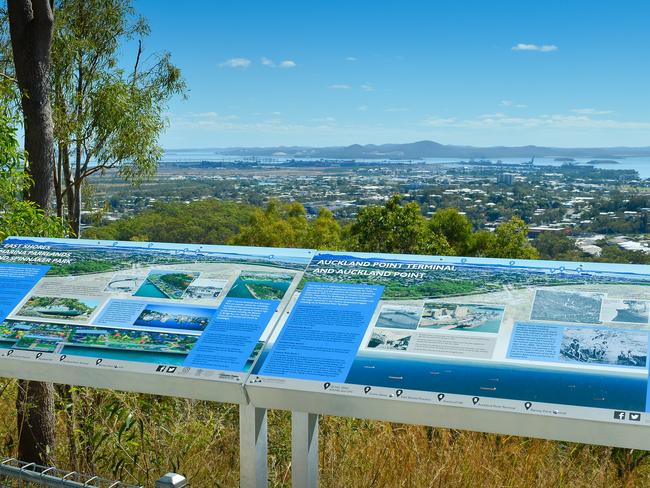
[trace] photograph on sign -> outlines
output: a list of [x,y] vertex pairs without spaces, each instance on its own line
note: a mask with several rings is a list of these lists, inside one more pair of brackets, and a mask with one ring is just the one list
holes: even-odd
[[272,335],[250,377],[249,385],[323,392],[334,395],[352,395],[546,415],[615,422],[613,411],[645,412],[648,383],[648,301],[650,297],[650,274],[645,267],[632,265],[589,264],[450,257],[435,257],[358,253],[320,252],[312,259],[284,317]]
[[0,355],[17,359],[51,361],[53,365],[74,363],[79,366],[112,367],[141,372],[179,371],[212,379],[221,379],[214,371],[237,372],[243,378],[255,361],[311,257],[312,251],[220,246],[209,246],[34,238],[8,238],[0,247],[0,276],[7,276],[0,313]]

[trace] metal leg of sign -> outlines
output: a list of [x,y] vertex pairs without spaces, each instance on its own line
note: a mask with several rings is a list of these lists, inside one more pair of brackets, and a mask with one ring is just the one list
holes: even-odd
[[240,428],[240,488],[266,488],[268,484],[268,455],[267,432],[267,410],[249,405],[240,405],[240,414],[239,418]]
[[318,458],[318,440],[319,416],[316,414],[294,411],[292,414],[292,486],[296,487],[317,488],[318,484],[319,456]]

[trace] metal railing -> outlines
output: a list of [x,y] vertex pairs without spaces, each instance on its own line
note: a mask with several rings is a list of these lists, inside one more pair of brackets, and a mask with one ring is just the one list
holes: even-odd
[[66,471],[53,467],[47,467],[21,461],[14,458],[0,458],[0,488],[59,487],[72,487],[81,488],[85,487],[104,488],[143,488],[142,486],[132,485],[95,476],[78,473],[74,471]]

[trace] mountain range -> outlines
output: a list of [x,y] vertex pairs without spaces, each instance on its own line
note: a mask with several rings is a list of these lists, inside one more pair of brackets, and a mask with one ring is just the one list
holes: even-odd
[[514,157],[519,158],[546,157],[587,158],[605,158],[612,159],[650,156],[650,147],[561,148],[530,145],[509,147],[505,146],[481,147],[457,145],[446,145],[431,141],[425,140],[416,142],[399,144],[364,145],[356,144],[346,146],[313,147],[293,146],[263,147],[238,147],[201,149],[200,152],[210,151],[216,154],[246,157],[256,156],[261,157],[321,158],[344,159],[399,159],[448,158],[486,159]]

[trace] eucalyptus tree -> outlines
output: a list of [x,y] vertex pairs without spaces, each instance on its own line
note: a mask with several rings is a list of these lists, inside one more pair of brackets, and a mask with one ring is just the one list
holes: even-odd
[[369,206],[363,207],[350,227],[347,248],[357,251],[368,252],[386,252],[416,254],[425,254],[448,255],[453,253],[453,249],[443,234],[429,229],[427,219],[423,216],[417,203],[411,202],[401,205],[401,196],[395,195],[388,200],[384,206]]
[[331,212],[326,209],[321,209],[315,219],[309,220],[304,206],[298,202],[284,203],[272,198],[265,209],[258,208],[254,209],[247,224],[241,226],[238,233],[230,239],[230,243],[240,245],[276,247],[298,247],[337,250],[342,246],[342,228],[334,218]]
[[[26,163],[26,153],[20,149],[16,129],[17,121],[8,108],[6,83],[0,83],[0,241],[12,235],[51,236],[64,236],[67,230],[60,220],[47,214],[42,207],[25,197],[34,187],[31,175],[24,171]],[[18,384],[16,403],[17,408],[18,456],[26,461],[47,464],[53,450],[55,439],[54,392],[52,383],[46,383],[20,380]]]
[[[145,19],[137,15],[130,0],[58,0],[56,21],[54,25],[52,90],[56,151],[54,181],[56,207],[59,215],[66,217],[76,235],[80,235],[82,188],[90,176],[114,169],[127,180],[136,183],[155,173],[162,149],[158,143],[159,136],[166,124],[165,112],[168,100],[176,94],[184,94],[185,86],[179,70],[172,62],[169,52],[156,53],[145,56],[143,42],[151,31]],[[133,47],[131,61],[126,63],[121,55]]]
[[[9,83],[22,109],[26,158],[20,160],[21,167],[3,168],[2,199],[12,194],[12,187],[25,173],[15,203],[3,203],[3,226],[13,233],[60,233],[47,226],[53,193],[58,216],[65,216],[74,234],[79,235],[82,187],[89,176],[115,167],[125,179],[136,182],[154,173],[162,151],[156,140],[165,125],[164,109],[169,98],[185,89],[179,70],[172,64],[168,52],[143,58],[142,40],[150,33],[147,23],[135,14],[131,0],[8,0],[0,28],[0,76]],[[20,382],[18,398],[19,455],[29,461],[46,463],[54,444],[53,386],[49,383]],[[118,58],[120,47],[128,46],[131,41],[135,46],[132,65],[127,68]],[[0,150],[12,150],[10,144]]]
[[[54,18],[53,0],[7,0],[7,13],[10,37],[2,37],[8,43],[3,46],[3,54],[9,51],[10,40],[13,63],[4,62],[3,78],[12,82],[16,98],[20,100],[24,132],[24,145],[28,158],[21,158],[17,149],[17,142],[7,120],[0,121],[3,127],[0,161],[4,162],[2,177],[2,204],[4,212],[1,226],[13,233],[19,233],[21,224],[26,224],[25,231],[32,227],[33,217],[44,217],[50,208],[53,184],[53,122],[50,98],[50,86],[52,61],[51,52]],[[19,434],[18,445],[18,455],[29,462],[46,463],[54,443],[54,404],[53,384],[20,380],[16,402]],[[9,85],[3,84],[3,95]],[[5,24],[2,30],[5,34],[7,30]],[[22,200],[33,203],[21,204]],[[6,73],[13,69],[13,75]],[[3,107],[3,117],[7,110]]]

